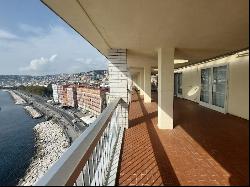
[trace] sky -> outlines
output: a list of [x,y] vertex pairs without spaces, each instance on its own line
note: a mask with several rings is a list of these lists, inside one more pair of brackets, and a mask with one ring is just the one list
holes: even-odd
[[107,69],[107,62],[106,58],[83,38],[71,28],[62,20],[50,10],[39,0],[0,0],[0,75],[11,75],[16,74],[25,75],[40,75],[64,73],[72,73],[83,72],[98,69]]

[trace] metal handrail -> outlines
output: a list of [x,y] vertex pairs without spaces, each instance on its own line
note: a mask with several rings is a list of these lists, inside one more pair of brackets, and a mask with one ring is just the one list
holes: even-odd
[[59,159],[56,163],[54,163],[44,176],[35,183],[35,186],[53,186],[58,185],[56,186],[74,185],[76,181],[81,173],[85,165],[88,161],[90,157],[98,143],[105,130],[110,123],[112,117],[116,109],[119,104],[123,104],[125,102],[121,98],[117,98],[106,107],[102,114],[100,114],[93,124],[86,129],[73,143],[70,147]]

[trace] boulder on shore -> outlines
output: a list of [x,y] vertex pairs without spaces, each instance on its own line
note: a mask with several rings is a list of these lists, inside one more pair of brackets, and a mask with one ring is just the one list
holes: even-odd
[[65,135],[63,130],[59,124],[53,122],[53,120],[49,120],[51,121],[42,122],[38,124],[34,127],[34,129],[36,136],[36,140],[37,152],[35,156],[34,156],[30,166],[26,172],[25,176],[19,181],[18,186],[27,186],[34,185],[48,170],[60,157],[67,149],[70,145],[69,140],[66,135]]

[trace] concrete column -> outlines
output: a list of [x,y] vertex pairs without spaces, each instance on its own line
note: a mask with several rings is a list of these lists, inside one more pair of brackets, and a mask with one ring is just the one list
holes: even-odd
[[139,77],[139,73],[137,73],[133,75],[133,85],[137,90],[138,88],[139,92],[141,91]]
[[126,103],[130,104],[131,100],[132,88],[133,90],[132,83],[133,85],[131,75],[129,71],[128,72],[128,86],[127,90],[128,94],[128,102]]
[[140,95],[144,95],[144,71],[142,68],[139,72],[139,79],[140,91]]
[[173,97],[174,89],[173,91],[174,83],[174,48],[170,48],[166,49],[162,48],[158,49],[158,125],[159,129],[173,129]]
[[136,84],[135,77],[133,74],[131,77],[133,86],[137,85]]
[[108,57],[109,62],[108,65],[109,76],[110,92],[110,101],[118,97],[122,97],[125,102],[128,102],[128,88],[129,76],[127,64],[127,53],[126,49],[110,49]]
[[[109,51],[108,58],[109,62],[108,63],[109,78],[110,90],[109,100],[108,103],[112,102],[113,100],[117,98],[121,98],[127,103],[129,103],[130,99],[129,91],[131,83],[132,83],[130,73],[128,72],[127,59],[127,50],[125,49],[110,49]],[[123,127],[128,128],[128,105],[122,104],[121,106],[123,111],[118,113],[122,114],[119,117],[119,123],[121,123]]]
[[144,103],[151,103],[151,66],[144,66]]
[[134,81],[133,79],[134,84],[138,90],[139,88],[140,90],[140,84],[138,80],[138,74],[135,74],[134,77]]

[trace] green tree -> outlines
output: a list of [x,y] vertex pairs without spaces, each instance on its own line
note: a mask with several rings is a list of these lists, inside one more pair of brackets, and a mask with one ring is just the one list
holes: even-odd
[[51,83],[48,87],[38,86],[19,86],[18,89],[23,91],[31,93],[37,95],[49,97],[52,97],[53,92]]

